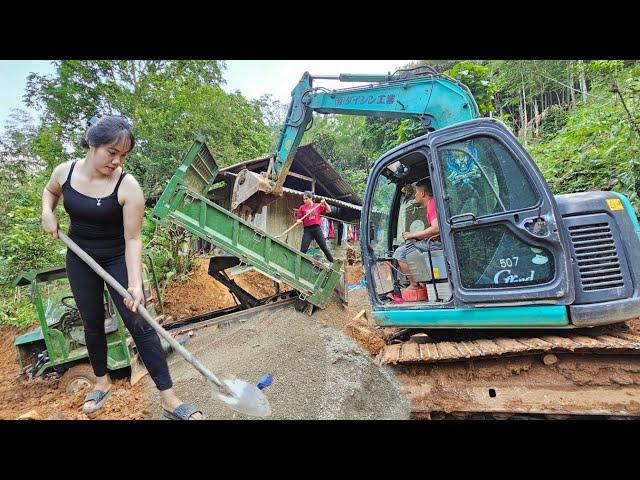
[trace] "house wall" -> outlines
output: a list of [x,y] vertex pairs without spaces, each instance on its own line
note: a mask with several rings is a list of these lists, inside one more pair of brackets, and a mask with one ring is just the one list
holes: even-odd
[[[273,236],[279,235],[293,225],[296,221],[295,211],[303,204],[301,196],[285,192],[281,197],[263,208],[261,212],[249,220],[251,224]],[[359,250],[359,242],[344,242],[338,246],[335,239],[327,239],[328,246],[335,258],[345,260],[346,256],[347,244]],[[280,239],[295,249],[299,249],[301,245],[303,230],[302,226],[297,226]],[[214,201],[224,208],[230,208],[230,188],[217,190]],[[201,250],[208,250],[209,246],[205,241],[199,241],[197,248]],[[311,243],[311,248],[318,247],[315,241]]]

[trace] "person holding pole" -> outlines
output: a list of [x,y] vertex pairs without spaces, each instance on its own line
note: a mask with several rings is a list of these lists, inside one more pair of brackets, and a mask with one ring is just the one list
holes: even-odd
[[303,203],[297,211],[297,220],[296,224],[303,224],[304,230],[300,249],[302,253],[306,253],[312,240],[315,240],[329,262],[333,263],[334,259],[326,243],[321,227],[321,216],[326,213],[331,213],[331,208],[323,198],[320,203],[314,203],[313,198],[313,193],[309,191],[305,191],[303,195]]

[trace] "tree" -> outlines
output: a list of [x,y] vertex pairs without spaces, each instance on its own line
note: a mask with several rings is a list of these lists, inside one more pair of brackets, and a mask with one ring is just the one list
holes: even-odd
[[198,133],[207,136],[216,159],[222,166],[264,154],[269,147],[269,128],[264,124],[259,102],[248,102],[240,93],[228,94],[222,89],[224,63],[216,61],[155,61],[66,61],[55,61],[56,71],[52,76],[29,75],[25,100],[28,106],[43,110],[43,122],[35,141],[36,149],[50,168],[65,160],[84,156],[78,142],[85,131],[86,121],[96,114],[110,114],[123,115],[132,122],[138,144],[130,156],[127,167],[139,180],[147,197],[153,201],[160,193],[180,162],[185,152]]
[[495,86],[492,82],[490,76],[490,68],[485,66],[469,62],[460,62],[444,73],[464,83],[471,91],[478,105],[481,115],[486,115],[490,112],[494,112],[493,99],[493,94],[495,90]]

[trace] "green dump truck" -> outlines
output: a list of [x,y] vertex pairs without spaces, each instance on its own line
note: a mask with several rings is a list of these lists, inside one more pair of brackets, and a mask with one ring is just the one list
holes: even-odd
[[212,260],[208,272],[235,292],[239,289],[218,272],[222,269],[242,263],[250,265],[270,278],[284,282],[297,290],[300,299],[320,308],[329,299],[341,275],[342,262],[338,259],[330,265],[326,265],[290,246],[208,199],[207,194],[214,186],[219,170],[204,137],[200,136],[195,141],[156,204],[152,216],[155,221],[170,221],[221,249],[229,256]]

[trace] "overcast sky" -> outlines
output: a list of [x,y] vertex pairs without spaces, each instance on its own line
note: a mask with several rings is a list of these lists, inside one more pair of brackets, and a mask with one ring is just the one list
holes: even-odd
[[[274,99],[289,104],[291,92],[304,72],[307,71],[313,75],[336,75],[342,73],[364,73],[385,74],[394,71],[410,62],[409,60],[227,60],[224,75],[227,84],[222,87],[229,92],[239,91],[250,100],[256,99],[265,94],[271,94]],[[54,70],[50,61],[17,61],[0,60],[0,131],[3,131],[5,122],[9,116],[11,108],[27,109],[23,102],[27,77],[30,72],[41,74],[52,74]],[[329,88],[339,88],[359,85],[354,83],[344,84],[337,81],[325,80],[315,80],[314,86],[325,86]],[[31,111],[36,120],[39,113]]]

